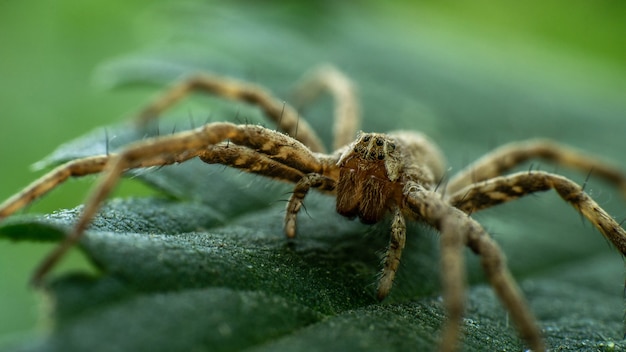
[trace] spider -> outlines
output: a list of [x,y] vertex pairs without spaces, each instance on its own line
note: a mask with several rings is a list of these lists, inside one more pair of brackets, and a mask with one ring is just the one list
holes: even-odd
[[546,350],[540,331],[519,288],[507,268],[504,255],[498,245],[469,214],[537,192],[553,189],[596,227],[622,254],[626,254],[626,231],[583,191],[583,187],[560,175],[534,170],[509,174],[504,174],[521,163],[533,158],[540,158],[581,171],[589,171],[617,185],[626,195],[626,177],[616,168],[572,148],[542,139],[507,144],[491,152],[451,177],[444,187],[441,182],[446,172],[443,155],[436,145],[423,134],[409,131],[398,131],[387,133],[357,133],[360,117],[355,88],[344,74],[332,66],[323,66],[307,74],[298,86],[296,97],[304,105],[326,90],[335,99],[334,152],[326,154],[319,138],[293,107],[276,98],[265,88],[246,82],[205,74],[191,76],[167,90],[139,114],[138,121],[144,125],[191,92],[199,91],[256,105],[277,125],[277,131],[256,125],[215,122],[187,131],[146,139],[129,145],[117,153],[77,159],[57,167],[0,205],[1,220],[72,177],[103,173],[86,203],[79,219],[65,240],[49,254],[34,273],[33,282],[37,284],[80,238],[101,205],[126,170],[180,163],[196,157],[207,163],[217,163],[295,184],[294,190],[287,204],[283,230],[288,238],[296,237],[297,216],[308,191],[312,189],[336,196],[336,211],[343,216],[371,224],[391,215],[390,238],[377,288],[377,297],[382,301],[390,292],[405,244],[407,219],[426,223],[440,232],[442,287],[447,319],[441,331],[440,348],[443,352],[456,350],[460,339],[466,284],[462,249],[467,246],[481,258],[481,265],[496,294],[510,314],[522,338],[535,351]]

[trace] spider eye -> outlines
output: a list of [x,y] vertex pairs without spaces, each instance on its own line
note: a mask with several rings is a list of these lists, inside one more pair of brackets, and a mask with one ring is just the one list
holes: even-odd
[[385,155],[381,153],[382,154],[378,154],[378,158],[379,160],[383,160],[385,157]]
[[382,139],[377,139],[376,141],[376,145],[379,146],[383,146],[384,142]]
[[366,142],[367,142],[372,138],[368,135],[367,135],[363,137],[363,141]]
[[395,150],[396,146],[395,144],[390,142],[389,144],[388,142],[388,146],[391,151]]

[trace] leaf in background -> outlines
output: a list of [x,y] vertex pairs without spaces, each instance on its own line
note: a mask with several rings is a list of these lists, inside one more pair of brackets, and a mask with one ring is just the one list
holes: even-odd
[[[422,226],[411,225],[400,272],[390,298],[381,305],[373,297],[380,253],[387,243],[388,223],[367,227],[337,216],[332,198],[313,194],[306,201],[308,215],[300,215],[299,236],[292,244],[282,236],[283,200],[291,187],[198,161],[170,167],[135,171],[131,175],[163,190],[169,197],[109,201],[80,245],[85,254],[103,273],[99,276],[76,274],[62,276],[51,283],[49,293],[54,303],[54,330],[37,342],[23,345],[23,350],[257,350],[315,351],[320,350],[433,350],[444,315],[438,293],[438,259],[436,237]],[[161,45],[108,63],[98,73],[100,82],[114,87],[141,83],[161,86],[195,71],[211,71],[251,80],[268,87],[284,98],[302,72],[320,62],[332,62],[348,73],[358,85],[363,104],[365,130],[415,129],[424,131],[439,141],[456,170],[488,150],[490,145],[539,134],[587,148],[619,161],[626,142],[611,138],[612,149],[590,130],[617,133],[612,126],[623,117],[621,109],[597,105],[593,100],[570,101],[541,88],[483,76],[457,62],[463,61],[432,41],[402,37],[397,28],[382,25],[375,13],[331,4],[322,15],[298,17],[294,7],[264,7],[249,3],[214,6],[184,4],[160,12],[159,24],[168,23]],[[577,214],[555,196],[544,195],[475,215],[502,245],[552,348],[566,350],[610,350],[621,336],[621,296],[622,269],[617,252],[606,249],[595,229],[581,226]],[[126,125],[97,130],[61,147],[43,162],[49,165],[115,148],[149,135],[188,128],[190,110],[193,121],[222,120],[262,121],[256,109],[208,97],[197,97],[170,112],[160,124],[141,132]],[[520,342],[488,286],[484,284],[475,257],[468,260],[471,282],[464,344],[467,351],[522,349]],[[10,238],[56,239],[73,223],[79,208],[40,217],[14,217],[0,224],[0,235]],[[326,141],[330,140],[330,104],[327,98],[304,112]],[[572,175],[573,180],[584,181],[584,175]],[[591,181],[588,189],[603,189]]]

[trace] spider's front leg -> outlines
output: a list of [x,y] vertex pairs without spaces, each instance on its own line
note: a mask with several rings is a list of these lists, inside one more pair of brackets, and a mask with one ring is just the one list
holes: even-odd
[[[301,143],[281,133],[258,126],[246,125],[236,125],[229,123],[212,123],[193,130],[182,132],[168,136],[153,138],[132,144],[118,154],[111,157],[106,164],[105,172],[89,197],[77,222],[67,238],[47,256],[34,273],[33,283],[38,283],[45,275],[81,237],[103,202],[110,193],[124,171],[144,165],[159,159],[162,165],[184,162],[195,157],[202,157],[206,160],[219,160],[215,145],[225,140],[229,140],[237,146],[245,147],[260,155],[249,153],[233,160],[247,160],[246,157],[256,160],[273,160],[269,167],[252,168],[248,171],[262,174],[267,173],[272,176],[271,170],[275,170],[274,166],[278,166],[292,173],[281,178],[287,180],[298,177],[298,173],[322,172],[323,168],[315,155]],[[230,160],[227,154],[223,160]]]
[[203,162],[210,164],[220,164],[236,168],[249,173],[253,173],[283,181],[296,183],[304,176],[303,172],[273,159],[267,155],[259,153],[247,147],[228,142],[224,142],[219,144],[209,146],[198,155]]
[[481,257],[481,264],[495,292],[510,314],[518,329],[519,333],[533,351],[545,351],[545,346],[534,318],[519,288],[513,279],[506,265],[504,255],[497,244],[477,222],[462,211],[445,202],[437,193],[430,191],[415,183],[409,181],[404,188],[404,193],[407,207],[412,216],[425,222],[439,230],[441,237],[441,264],[442,286],[445,305],[447,312],[447,319],[442,332],[440,351],[453,351],[457,349],[464,306],[466,281],[462,248],[465,244],[474,252]]
[[[4,219],[40,198],[70,178],[79,177],[100,173],[105,169],[108,162],[112,159],[116,157],[116,154],[108,154],[82,158],[70,161],[56,167],[33,182],[21,191],[0,204],[0,220]],[[180,157],[174,157],[166,154],[162,154],[148,158],[137,160],[130,168],[142,168],[168,165],[179,161]]]
[[110,158],[110,155],[96,156],[71,161],[57,167],[33,182],[20,192],[9,198],[0,205],[0,220],[4,219],[47,193],[71,177],[78,177],[101,172]]
[[383,260],[383,268],[378,282],[377,295],[377,299],[382,300],[388,296],[393,284],[396,273],[399,267],[401,255],[405,246],[406,238],[406,224],[405,219],[399,208],[396,206],[393,212],[393,216],[391,226],[391,233],[389,245]]

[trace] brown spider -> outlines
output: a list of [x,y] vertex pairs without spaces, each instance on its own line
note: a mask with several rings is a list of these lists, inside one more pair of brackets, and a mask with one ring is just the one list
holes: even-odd
[[255,125],[237,125],[225,122],[210,123],[195,129],[133,143],[117,154],[95,156],[71,161],[54,169],[0,205],[0,219],[8,216],[71,177],[104,172],[71,233],[42,263],[34,275],[33,282],[39,282],[69,248],[76,243],[123,172],[130,169],[179,163],[197,157],[208,163],[218,163],[295,184],[295,189],[287,204],[284,229],[289,238],[296,236],[296,218],[307,192],[312,188],[336,196],[336,211],[349,218],[358,218],[365,223],[375,223],[391,213],[391,236],[377,290],[378,299],[384,299],[391,289],[406,239],[405,219],[425,222],[441,233],[441,260],[442,286],[447,318],[441,337],[441,351],[451,351],[457,348],[464,306],[465,276],[462,250],[465,245],[481,257],[481,264],[495,292],[509,312],[521,335],[534,351],[545,350],[541,334],[523,296],[508,270],[503,253],[481,226],[468,214],[536,192],[553,189],[591,222],[622,254],[626,254],[626,232],[574,182],[562,176],[542,171],[532,171],[503,175],[508,170],[531,158],[541,158],[582,171],[590,171],[614,183],[626,194],[626,177],[617,169],[570,148],[545,140],[534,140],[506,145],[488,154],[451,178],[446,187],[437,187],[445,172],[444,160],[438,148],[425,136],[416,132],[402,131],[387,133],[359,133],[356,141],[351,141],[358,127],[359,113],[353,86],[345,76],[334,68],[327,66],[314,71],[302,81],[298,95],[305,103],[325,89],[335,97],[335,152],[326,155],[318,137],[293,108],[277,99],[261,87],[221,77],[204,75],[194,76],[175,85],[140,114],[141,123],[151,119],[192,91],[204,91],[226,98],[244,101],[258,106],[277,126],[281,132]]

